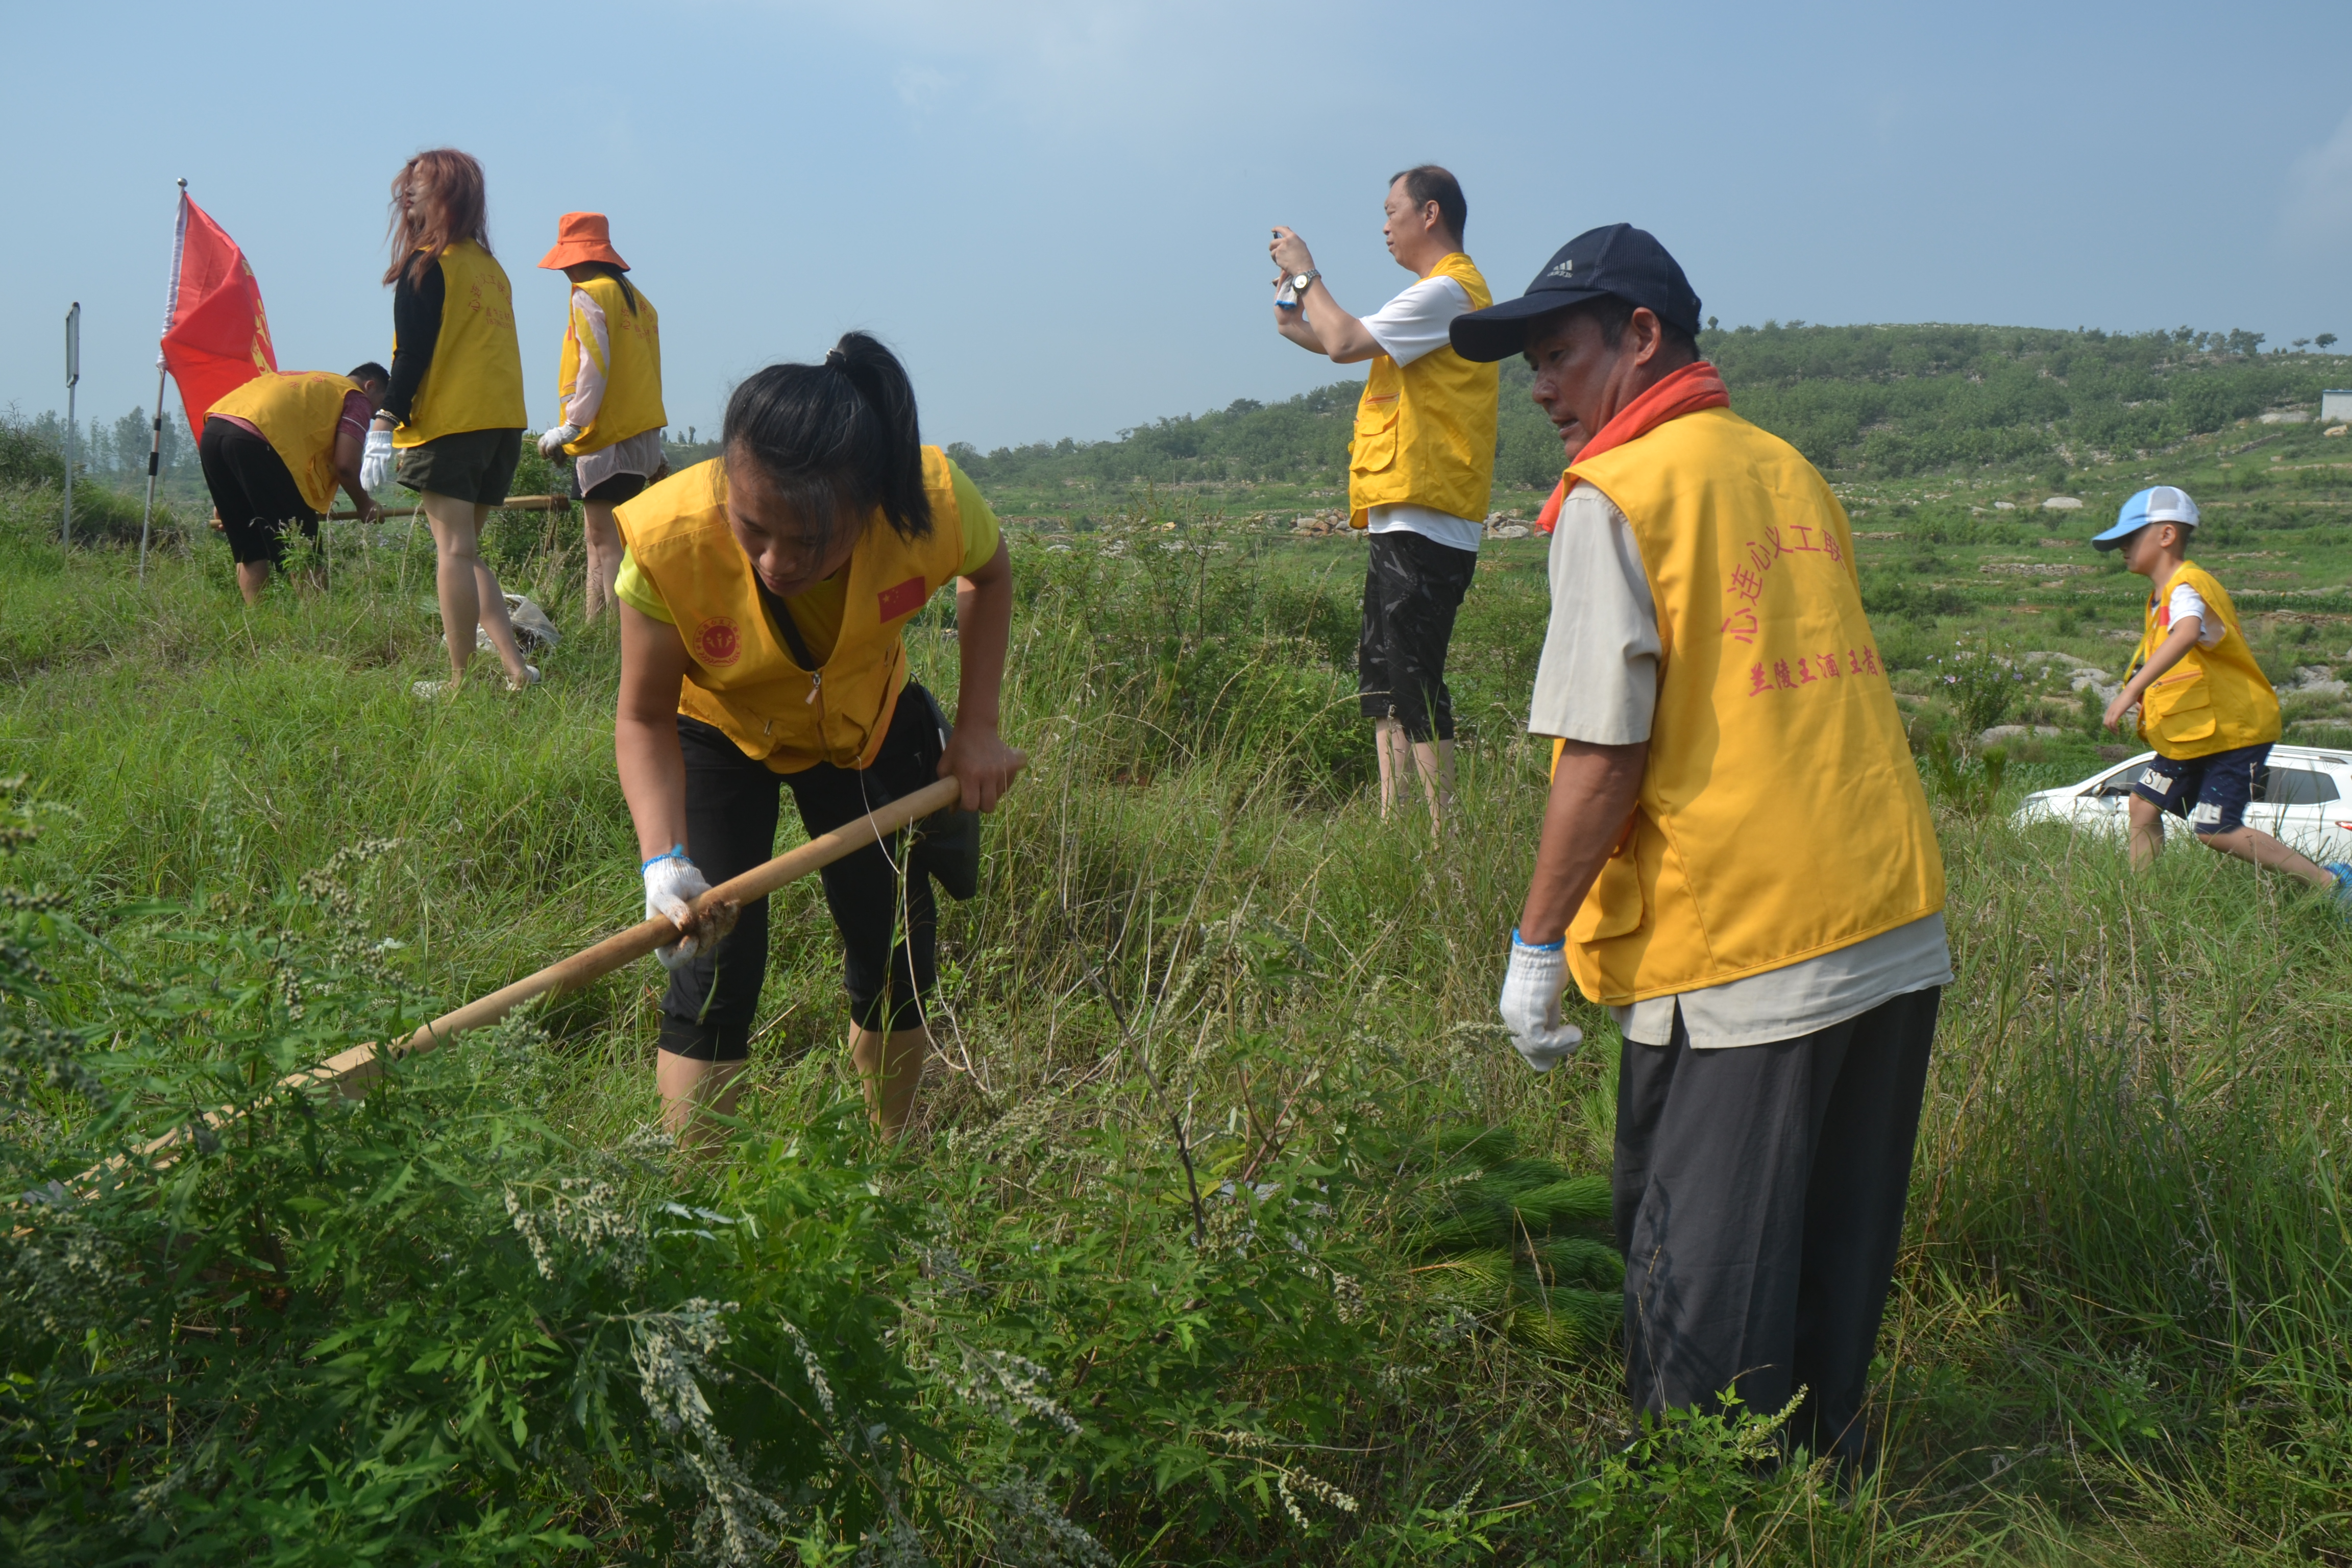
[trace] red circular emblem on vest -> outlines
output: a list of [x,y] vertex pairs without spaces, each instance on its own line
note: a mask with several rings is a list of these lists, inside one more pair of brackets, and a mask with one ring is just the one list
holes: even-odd
[[731,618],[720,617],[702,623],[696,634],[695,645],[698,659],[708,667],[722,667],[732,664],[739,658],[741,651],[741,636],[738,625]]

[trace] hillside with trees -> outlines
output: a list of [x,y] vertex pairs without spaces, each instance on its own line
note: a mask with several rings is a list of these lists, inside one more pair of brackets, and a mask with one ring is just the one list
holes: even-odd
[[[2320,389],[2352,379],[2352,361],[2331,353],[2332,333],[2283,352],[2263,353],[2261,333],[2179,330],[2135,333],[1939,324],[1839,327],[1769,322],[1702,332],[1701,351],[1723,371],[1738,411],[1790,440],[1825,470],[1876,479],[1988,466],[2059,471],[2115,457],[2150,453],[2274,407],[2315,411]],[[1341,481],[1360,381],[1349,379],[1270,405],[1242,398],[1222,410],[1164,418],[1101,442],[1062,441],[982,452],[965,444],[950,449],[982,484],[1024,489],[1076,482],[1100,486],[1236,482],[1333,486]],[[1527,396],[1531,375],[1521,361],[1505,363],[1496,477],[1500,488],[1547,489],[1559,471],[1558,447],[1550,427]]]

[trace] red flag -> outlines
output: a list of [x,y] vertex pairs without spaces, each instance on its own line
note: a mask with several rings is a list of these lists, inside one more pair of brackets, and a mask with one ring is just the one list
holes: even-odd
[[200,431],[207,411],[219,397],[265,371],[277,370],[272,342],[257,279],[236,244],[183,190],[173,245],[172,279],[162,341],[162,359],[179,385],[191,430]]

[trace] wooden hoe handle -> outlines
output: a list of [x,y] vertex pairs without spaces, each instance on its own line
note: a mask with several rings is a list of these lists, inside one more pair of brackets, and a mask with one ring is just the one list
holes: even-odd
[[[653,917],[439,1017],[388,1048],[373,1043],[360,1045],[278,1081],[280,1090],[335,1086],[346,1094],[358,1095],[380,1073],[383,1056],[431,1050],[464,1031],[494,1023],[527,999],[573,990],[679,939],[679,929],[666,918]],[[697,916],[713,913],[725,904],[741,906],[898,832],[918,819],[954,805],[960,798],[961,784],[952,776],[941,779],[709,889],[693,902]],[[191,1136],[191,1128],[184,1127],[145,1144],[140,1153],[151,1159]],[[216,1128],[234,1116],[224,1109],[202,1118],[204,1125]],[[1018,752],[1016,767],[1026,763]]]

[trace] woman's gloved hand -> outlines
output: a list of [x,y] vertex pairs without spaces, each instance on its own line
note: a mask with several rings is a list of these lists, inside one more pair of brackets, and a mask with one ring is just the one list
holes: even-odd
[[551,458],[557,455],[564,446],[577,439],[582,433],[581,427],[567,422],[543,433],[538,441],[538,448],[542,456]]
[[1582,1039],[1581,1030],[1560,1022],[1560,1003],[1567,981],[1563,940],[1541,946],[1526,944],[1514,928],[1509,963],[1498,1004],[1501,1018],[1520,1055],[1538,1073],[1546,1072],[1574,1051]]
[[371,428],[366,436],[361,467],[362,487],[371,492],[389,482],[394,473],[394,452],[392,430]]
[[676,971],[725,933],[710,928],[717,922],[698,920],[692,908],[692,901],[711,888],[706,878],[687,856],[682,846],[643,862],[646,918],[664,918],[681,930],[680,940],[656,950],[656,955],[667,970]]

